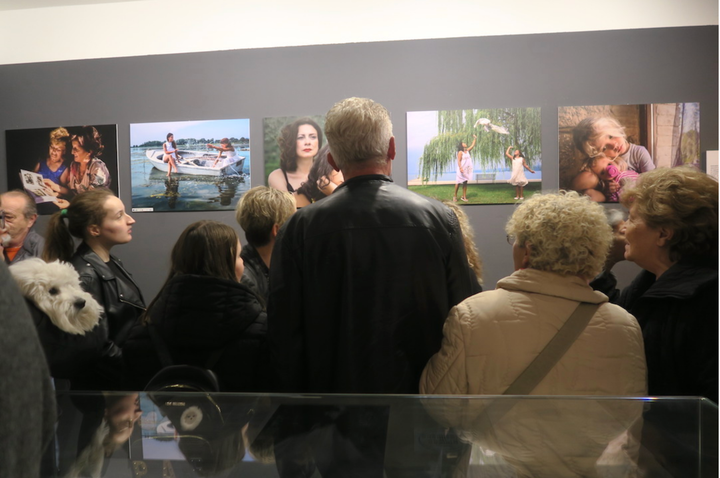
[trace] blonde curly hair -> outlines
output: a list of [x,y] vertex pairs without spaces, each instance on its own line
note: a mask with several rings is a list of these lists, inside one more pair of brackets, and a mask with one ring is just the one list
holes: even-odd
[[690,166],[683,166],[674,168],[660,168],[641,174],[633,187],[624,190],[620,198],[621,203],[628,209],[635,207],[633,211],[649,226],[653,228],[665,227],[673,230],[673,235],[669,242],[671,260],[677,261],[684,256],[693,255],[717,255],[718,241],[718,183],[714,179]]
[[451,209],[457,218],[460,225],[465,250],[468,260],[469,265],[475,274],[480,284],[483,284],[482,273],[483,264],[475,243],[475,233],[467,215],[458,204],[450,201],[443,201],[443,203]]
[[521,246],[532,245],[528,267],[563,275],[576,275],[589,280],[600,273],[613,240],[612,229],[608,224],[604,210],[602,206],[575,192],[560,191],[554,194],[536,194],[519,206],[515,211],[506,226],[506,233],[516,236],[516,242]]

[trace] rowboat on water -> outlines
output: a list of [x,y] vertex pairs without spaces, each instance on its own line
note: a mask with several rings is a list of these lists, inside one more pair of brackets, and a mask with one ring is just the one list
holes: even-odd
[[[240,175],[244,164],[245,156],[241,156],[227,157],[223,154],[215,167],[213,165],[218,157],[216,153],[200,151],[182,150],[176,152],[178,159],[176,162],[178,173],[190,175],[215,176],[230,175]],[[169,163],[163,162],[164,151],[161,149],[150,149],[146,151],[146,156],[153,166],[157,169],[164,172],[168,171]]]

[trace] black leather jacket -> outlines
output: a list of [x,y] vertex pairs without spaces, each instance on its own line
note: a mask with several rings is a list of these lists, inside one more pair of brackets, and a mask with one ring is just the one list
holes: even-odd
[[[70,261],[79,274],[82,287],[96,299],[103,307],[109,330],[109,339],[121,346],[135,321],[146,308],[142,295],[132,277],[124,268],[120,260],[111,255],[111,259],[123,272],[123,276],[116,276],[107,264],[86,244],[82,243]],[[134,289],[130,284],[135,285]]]
[[444,321],[450,309],[469,296],[480,291],[480,286],[470,269],[457,219],[452,211],[440,202],[414,193],[394,184],[388,176],[368,175],[350,178],[327,197],[296,212],[281,229],[274,247],[270,270],[270,288],[268,336],[280,390],[290,392],[345,393],[417,393],[420,375],[429,358],[440,349]]

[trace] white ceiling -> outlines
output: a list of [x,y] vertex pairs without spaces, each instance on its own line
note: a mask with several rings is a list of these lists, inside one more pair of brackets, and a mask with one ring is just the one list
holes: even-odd
[[[714,25],[718,25],[718,0],[607,0],[586,3],[575,0],[512,0],[492,1],[470,0],[233,0],[15,0],[0,0],[0,65],[7,64],[241,49],[346,43],[547,33]],[[178,26],[177,30],[165,28],[168,24]]]
[[0,11],[11,10],[20,10],[40,8],[85,5],[93,4],[114,3],[136,1],[145,1],[143,0],[0,0]]

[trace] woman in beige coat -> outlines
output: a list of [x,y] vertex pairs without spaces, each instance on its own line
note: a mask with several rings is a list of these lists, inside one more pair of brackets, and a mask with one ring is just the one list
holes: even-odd
[[[635,319],[621,308],[607,302],[606,296],[591,289],[587,282],[601,270],[612,240],[612,232],[601,206],[573,193],[535,195],[517,208],[506,226],[516,272],[498,282],[497,289],[472,296],[452,309],[444,326],[442,349],[430,359],[421,377],[420,389],[423,394],[462,394],[501,395],[543,349],[581,301],[600,305],[585,329],[565,354],[530,394],[537,395],[641,396],[646,393],[646,368],[641,331]],[[446,417],[451,425],[459,425],[460,433],[502,455],[513,465],[520,476],[594,476],[598,459],[610,441],[623,434],[638,419],[640,402],[613,402],[542,400],[522,400],[490,427],[480,413],[487,401],[475,401]]]

